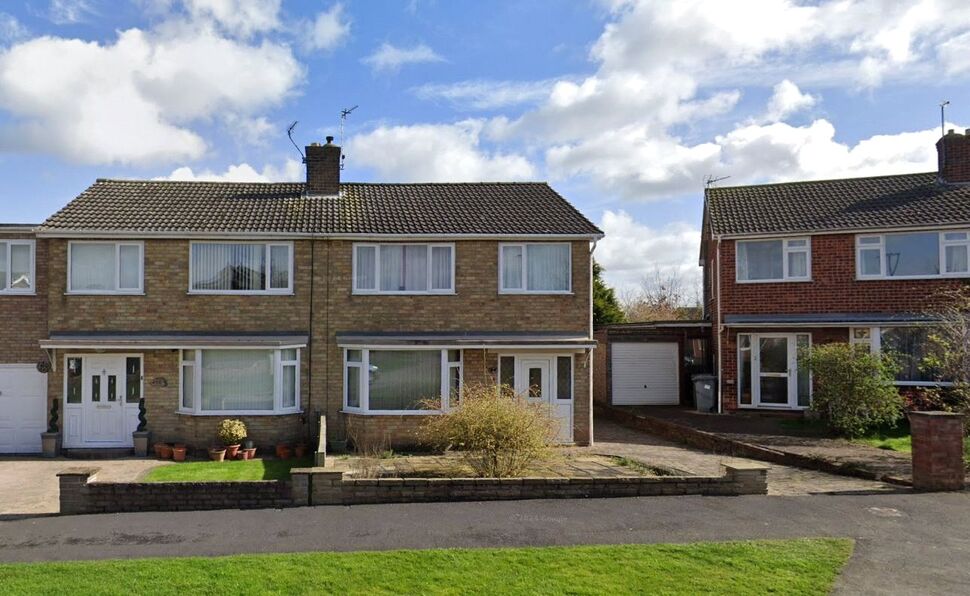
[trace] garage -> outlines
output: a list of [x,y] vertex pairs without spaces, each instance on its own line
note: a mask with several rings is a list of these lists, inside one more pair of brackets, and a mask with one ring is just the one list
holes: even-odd
[[631,323],[608,325],[595,330],[594,338],[600,343],[594,357],[598,359],[594,366],[594,401],[605,405],[690,406],[693,400],[691,392],[691,375],[710,371],[709,339],[710,324],[705,321],[672,321],[665,322]]
[[41,433],[46,431],[47,423],[46,409],[47,381],[46,374],[37,372],[36,366],[32,364],[9,364],[0,366],[0,453],[41,453]]

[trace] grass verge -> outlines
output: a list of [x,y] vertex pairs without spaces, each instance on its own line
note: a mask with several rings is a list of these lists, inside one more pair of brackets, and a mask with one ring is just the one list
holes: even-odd
[[854,542],[847,539],[801,539],[791,540],[711,543],[492,549],[471,549],[231,556],[216,558],[177,558],[17,564],[0,565],[0,581],[5,595],[69,593],[73,595],[150,593],[155,594],[312,594],[331,593],[356,594],[535,594],[630,594],[647,592],[661,594],[827,594],[851,554]]
[[313,466],[312,459],[307,458],[285,460],[269,459],[237,460],[218,462],[211,461],[183,462],[152,468],[141,480],[146,482],[198,482],[231,481],[282,480],[288,479],[292,468]]

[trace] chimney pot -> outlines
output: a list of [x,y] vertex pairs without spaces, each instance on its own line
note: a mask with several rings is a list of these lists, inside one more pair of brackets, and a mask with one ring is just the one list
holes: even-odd
[[326,141],[328,145],[333,143],[334,137],[332,136],[326,136]]
[[315,142],[306,147],[306,190],[308,195],[339,195],[340,183],[340,172],[341,148],[332,143],[333,137],[328,135],[326,146]]
[[948,135],[952,135],[955,134],[955,130],[953,129],[948,129],[947,133]]

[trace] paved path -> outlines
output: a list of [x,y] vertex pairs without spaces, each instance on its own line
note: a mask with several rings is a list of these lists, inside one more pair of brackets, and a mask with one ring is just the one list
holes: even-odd
[[34,518],[0,522],[0,561],[23,561],[201,555],[208,556],[250,552],[342,551],[411,548],[524,546],[676,542],[816,536],[846,536],[857,540],[856,551],[838,585],[844,594],[966,594],[970,578],[970,493],[910,494],[715,497],[671,497],[315,507],[276,510],[114,514]]
[[755,462],[769,467],[768,486],[770,495],[802,495],[822,493],[844,493],[898,491],[899,487],[880,482],[829,474],[821,472],[720,455],[684,446],[638,430],[628,428],[606,419],[597,418],[594,424],[595,446],[587,448],[579,448],[575,450],[623,456],[651,464],[699,475],[718,475],[723,473],[721,463],[744,462]]
[[101,469],[97,480],[116,481],[133,481],[149,469],[166,463],[153,459],[123,458],[124,459],[90,461],[62,458],[52,459],[21,457],[0,457],[0,520],[14,516],[51,514],[58,512],[58,481],[56,475],[59,471],[72,467],[93,465]]

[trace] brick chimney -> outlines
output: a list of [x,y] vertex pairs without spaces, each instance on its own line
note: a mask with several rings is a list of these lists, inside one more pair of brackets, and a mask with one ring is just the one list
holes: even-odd
[[970,129],[965,130],[965,134],[958,133],[951,129],[936,144],[938,155],[938,170],[940,179],[945,183],[962,184],[970,183]]
[[339,195],[340,177],[341,148],[333,143],[333,136],[327,136],[325,145],[313,143],[305,148],[306,178],[306,189],[308,195]]

